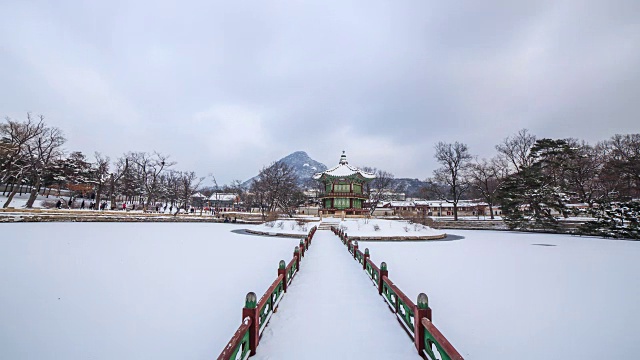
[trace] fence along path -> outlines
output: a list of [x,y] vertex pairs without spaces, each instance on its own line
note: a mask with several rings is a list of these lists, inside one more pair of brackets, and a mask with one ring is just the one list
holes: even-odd
[[262,336],[257,353],[252,359],[403,359],[421,359],[416,351],[412,340],[399,328],[396,318],[391,315],[386,304],[377,294],[377,290],[361,269],[362,265],[356,263],[336,236],[329,231],[318,231],[313,238],[313,250],[305,254],[304,261],[300,263],[301,270],[287,290],[287,296],[283,298],[277,311],[272,317]]

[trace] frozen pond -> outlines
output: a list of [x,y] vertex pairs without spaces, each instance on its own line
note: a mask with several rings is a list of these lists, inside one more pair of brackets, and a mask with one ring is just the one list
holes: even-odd
[[241,311],[246,293],[251,290],[261,295],[277,276],[277,266],[280,259],[290,259],[298,239],[271,238],[230,233],[238,227],[229,224],[123,223],[37,223],[0,225],[0,359],[211,359],[217,356],[241,322]]
[[[290,260],[297,239],[253,236],[231,233],[237,227],[232,224],[174,223],[31,223],[0,225],[0,359],[211,359],[217,356],[240,323],[245,294],[250,290],[262,294],[276,277],[278,260]],[[429,295],[435,323],[467,359],[525,359],[557,358],[578,359],[635,358],[640,349],[633,330],[640,321],[640,242],[607,240],[556,235],[477,231],[450,231],[464,239],[452,241],[409,242],[361,242],[361,248],[369,247],[375,263],[385,260],[389,264],[390,278],[414,300],[420,291]],[[399,324],[397,328],[381,330],[403,332]],[[321,260],[329,265],[333,259]]]
[[414,302],[419,292],[428,293],[433,311],[434,322],[466,359],[537,359],[548,358],[581,359],[636,358],[640,352],[640,344],[635,337],[635,329],[640,320],[640,242],[609,240],[561,235],[482,231],[449,231],[465,238],[456,241],[410,242],[388,243],[360,242],[360,248],[369,247],[373,262],[387,261],[389,268],[389,276]]

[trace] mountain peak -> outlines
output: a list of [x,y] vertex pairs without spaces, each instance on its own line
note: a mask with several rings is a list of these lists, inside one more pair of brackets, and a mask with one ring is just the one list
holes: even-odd
[[[292,167],[298,179],[298,183],[303,186],[308,184],[310,180],[315,173],[327,170],[327,166],[313,159],[304,151],[296,151],[278,160],[278,162],[282,162]],[[249,186],[255,177],[248,180],[243,183],[244,186]]]

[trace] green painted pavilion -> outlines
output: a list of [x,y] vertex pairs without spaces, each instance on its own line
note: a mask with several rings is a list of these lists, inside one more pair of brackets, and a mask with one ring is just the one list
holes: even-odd
[[368,199],[363,190],[366,183],[374,179],[375,175],[361,170],[348,164],[347,158],[343,150],[338,166],[332,168],[320,173],[316,173],[313,178],[323,183],[323,188],[324,192],[321,194],[322,204],[322,214],[348,215],[364,215],[368,214],[369,210],[362,207]]

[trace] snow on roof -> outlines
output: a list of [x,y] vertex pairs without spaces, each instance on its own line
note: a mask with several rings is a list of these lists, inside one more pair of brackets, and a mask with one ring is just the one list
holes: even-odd
[[412,201],[391,201],[390,204],[390,206],[395,207],[410,207],[414,206],[414,202]]
[[213,193],[209,198],[209,200],[214,201],[233,201],[237,198],[237,194],[231,193]]
[[355,167],[349,165],[344,150],[339,163],[340,164],[335,167],[327,170],[323,172],[314,174],[313,178],[317,180],[321,178],[324,175],[334,177],[346,177],[358,174],[367,179],[374,179],[376,175],[361,170]]
[[192,194],[192,198],[205,198],[207,197],[199,192],[198,192],[196,193],[193,195]]

